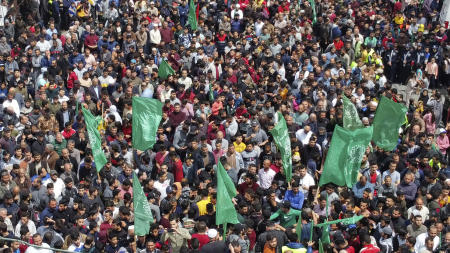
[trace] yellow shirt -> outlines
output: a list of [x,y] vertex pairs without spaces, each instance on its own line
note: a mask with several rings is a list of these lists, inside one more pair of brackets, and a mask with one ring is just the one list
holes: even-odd
[[242,142],[239,144],[238,144],[235,142],[233,143],[235,147],[235,151],[239,153],[243,152],[246,148],[246,144]]
[[394,16],[394,22],[398,25],[399,25],[403,24],[404,20],[404,17],[402,16],[398,17],[400,16],[396,16],[395,18]]
[[203,215],[207,214],[207,210],[206,208],[207,204],[211,203],[209,199],[209,198],[206,200],[200,200],[197,204],[199,211],[199,215]]

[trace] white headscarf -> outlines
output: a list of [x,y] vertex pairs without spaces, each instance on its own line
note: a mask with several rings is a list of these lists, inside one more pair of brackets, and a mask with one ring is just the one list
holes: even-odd
[[110,111],[111,112],[107,115],[114,115],[115,119],[116,122],[120,122],[122,125],[122,119],[120,115],[117,111],[117,107],[115,105],[111,105],[109,109]]

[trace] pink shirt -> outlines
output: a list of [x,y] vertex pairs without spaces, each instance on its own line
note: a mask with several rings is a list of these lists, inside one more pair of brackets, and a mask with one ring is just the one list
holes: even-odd
[[443,136],[439,135],[436,140],[436,143],[440,151],[444,156],[446,153],[447,148],[450,146],[449,140],[446,134],[442,137]]

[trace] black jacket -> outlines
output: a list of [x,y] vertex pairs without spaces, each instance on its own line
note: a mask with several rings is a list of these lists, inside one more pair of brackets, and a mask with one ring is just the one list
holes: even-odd
[[[64,111],[60,110],[56,113],[56,118],[58,122],[60,130],[62,131],[64,128],[64,119],[63,112]],[[72,120],[74,120],[75,115],[73,110],[69,109],[68,108],[69,116],[69,121]]]

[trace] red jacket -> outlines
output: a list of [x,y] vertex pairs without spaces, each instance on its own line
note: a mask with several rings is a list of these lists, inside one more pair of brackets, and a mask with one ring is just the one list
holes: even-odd
[[182,163],[180,159],[177,159],[179,160],[173,162],[173,167],[174,181],[177,182],[181,182],[184,176],[183,175],[183,168]]
[[[203,246],[207,244],[207,242],[208,244],[210,240],[208,236],[209,235],[204,234],[200,234],[196,233],[194,235],[193,233],[191,240],[194,239],[194,238],[198,239],[199,243],[199,249],[203,248],[201,247]],[[189,246],[190,244],[190,242],[192,241],[189,241]]]
[[389,42],[394,43],[395,41],[396,40],[392,37],[393,38],[389,38],[385,37],[386,38],[383,38],[382,42],[382,46],[387,50],[388,48],[389,50],[388,45],[387,43]]
[[61,133],[65,139],[68,139],[72,137],[76,132],[74,129],[69,130],[71,131],[66,131],[66,129],[64,129]]
[[289,12],[290,4],[289,2],[285,2],[285,4],[284,5],[280,5],[278,8],[278,12],[280,13],[287,12],[285,11]]
[[360,253],[376,253],[380,252],[380,249],[378,247],[371,244],[367,245],[366,245],[361,249]]
[[74,86],[74,82],[79,79],[78,78],[75,72],[73,71],[69,74],[67,82],[67,87],[68,89],[72,89]]
[[333,42],[336,49],[337,50],[341,50],[343,48],[344,44],[342,40],[334,40],[334,42]]
[[98,42],[98,40],[99,40],[97,35],[93,34],[94,35],[88,34],[90,35],[87,35],[84,42],[85,46],[96,46]]

